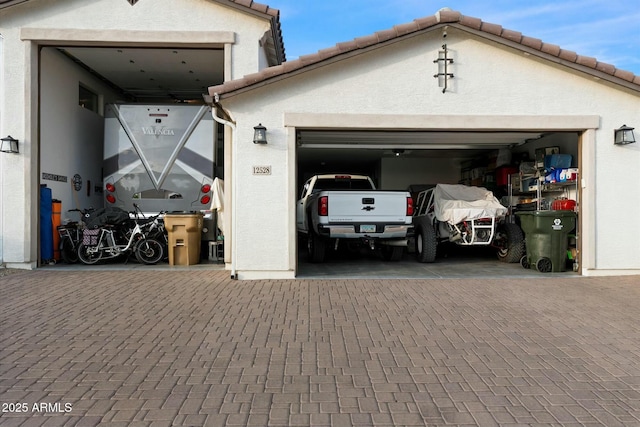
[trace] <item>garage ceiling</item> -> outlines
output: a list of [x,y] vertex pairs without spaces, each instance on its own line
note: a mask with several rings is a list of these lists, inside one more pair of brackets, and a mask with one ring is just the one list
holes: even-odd
[[202,101],[202,96],[210,86],[222,83],[224,79],[224,55],[222,49],[178,49],[103,47],[59,47],[58,49],[80,65],[125,95],[132,101],[153,102],[185,101],[192,100]]
[[341,130],[299,130],[297,136],[298,143],[297,158],[301,169],[316,169],[320,166],[333,165],[338,168],[345,164],[353,165],[374,162],[386,157],[437,158],[460,161],[486,156],[487,152],[502,148],[512,148],[542,137],[541,132],[497,132],[470,132],[452,131],[448,132],[420,131]]
[[300,130],[298,134],[298,145],[306,149],[314,148],[333,149],[351,148],[368,149],[445,149],[449,150],[456,149],[496,149],[521,145],[529,141],[538,139],[543,135],[539,132],[458,132],[454,131],[446,132],[424,131],[335,131],[313,130]]

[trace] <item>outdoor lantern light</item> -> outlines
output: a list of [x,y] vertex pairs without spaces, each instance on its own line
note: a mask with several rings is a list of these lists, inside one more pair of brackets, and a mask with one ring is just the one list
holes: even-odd
[[19,152],[18,147],[18,140],[10,136],[5,137],[0,139],[1,143],[0,150],[1,152],[12,153],[17,153]]
[[266,136],[267,128],[259,124],[259,125],[254,127],[254,141],[253,139],[254,144],[267,144],[267,138]]
[[636,142],[633,132],[634,128],[624,125],[615,130],[615,135],[614,144],[619,145],[624,145]]

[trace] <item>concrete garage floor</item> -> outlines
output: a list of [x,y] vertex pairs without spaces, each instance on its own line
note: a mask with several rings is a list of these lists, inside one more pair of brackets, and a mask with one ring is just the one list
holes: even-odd
[[364,278],[469,278],[473,277],[490,278],[510,277],[519,278],[537,278],[544,277],[565,278],[580,277],[577,273],[573,272],[569,264],[567,272],[549,273],[541,273],[533,269],[525,269],[518,263],[506,263],[498,261],[493,249],[485,247],[464,247],[452,246],[440,252],[435,263],[420,263],[416,261],[415,254],[406,252],[402,260],[398,262],[386,262],[378,255],[369,251],[361,251],[357,253],[343,253],[329,257],[325,262],[316,264],[308,262],[305,252],[299,255],[298,278],[349,278],[353,279]]

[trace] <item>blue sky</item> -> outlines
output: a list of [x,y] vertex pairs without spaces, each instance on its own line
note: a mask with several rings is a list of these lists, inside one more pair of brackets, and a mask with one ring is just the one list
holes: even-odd
[[287,58],[291,60],[357,37],[363,36],[426,16],[435,14],[441,8],[448,7],[465,15],[481,19],[561,47],[614,65],[618,68],[640,74],[640,0],[261,0],[270,6],[279,9]]

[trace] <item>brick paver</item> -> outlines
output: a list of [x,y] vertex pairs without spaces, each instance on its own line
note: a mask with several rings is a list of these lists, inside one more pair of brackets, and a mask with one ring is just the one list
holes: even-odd
[[0,277],[0,403],[0,426],[71,425],[83,426],[403,426],[448,425],[473,426],[545,425],[550,426],[640,426],[640,277],[592,278],[514,278],[496,279],[232,281],[224,270],[167,270],[85,271],[32,271]]

